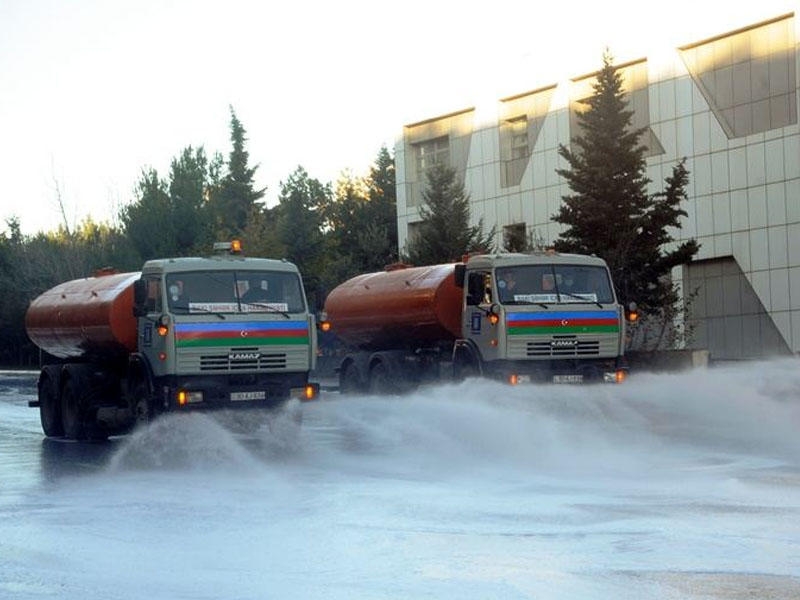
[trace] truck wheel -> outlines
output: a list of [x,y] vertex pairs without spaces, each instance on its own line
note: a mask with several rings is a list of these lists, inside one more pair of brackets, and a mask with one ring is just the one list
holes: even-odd
[[453,377],[456,382],[460,382],[472,377],[477,377],[480,375],[479,370],[475,362],[472,358],[463,355],[456,358],[453,365]]
[[133,406],[134,422],[134,426],[146,425],[152,420],[153,416],[152,404],[148,386],[145,381],[141,381],[135,386],[133,394],[134,400]]
[[79,382],[74,376],[67,380],[62,390],[61,397],[61,408],[63,432],[67,438],[79,440],[85,438],[84,410],[81,405],[81,392]]
[[345,365],[340,372],[339,377],[339,390],[341,394],[354,393],[362,392],[362,384],[358,369],[354,363],[350,362]]
[[43,431],[47,437],[62,437],[64,433],[60,400],[56,383],[52,376],[44,376],[39,386],[38,395],[40,414],[40,419]]
[[386,366],[383,362],[376,362],[370,370],[370,392],[374,394],[388,394],[394,391],[391,378],[388,370]]

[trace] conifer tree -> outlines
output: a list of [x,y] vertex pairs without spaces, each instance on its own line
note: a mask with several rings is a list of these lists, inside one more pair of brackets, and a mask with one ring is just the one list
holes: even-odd
[[256,189],[254,179],[258,166],[249,166],[249,154],[245,147],[246,131],[232,107],[230,107],[231,118],[230,125],[230,137],[232,148],[227,161],[227,172],[213,191],[210,201],[214,232],[221,238],[241,235],[254,208],[258,207],[257,203],[265,194],[266,188]]
[[563,202],[553,220],[566,226],[554,244],[557,251],[597,255],[606,260],[612,272],[618,297],[622,303],[636,302],[643,314],[665,318],[676,313],[679,298],[676,285],[669,278],[672,267],[690,262],[700,247],[694,239],[676,245],[669,229],[679,227],[679,217],[687,215],[680,203],[685,200],[688,175],[684,158],[674,167],[663,192],[648,195],[650,181],[646,175],[645,147],[638,142],[645,129],[631,129],[632,113],[623,92],[621,75],[614,66],[611,55],[606,51],[592,96],[584,101],[587,108],[578,115],[582,133],[572,139],[572,149],[560,145],[559,153],[569,164],[569,169],[557,169],[558,174],[565,178],[573,194],[562,197]]
[[396,176],[394,159],[385,146],[380,149],[375,163],[370,169],[370,173],[367,181],[369,202],[367,206],[369,224],[361,236],[361,244],[367,256],[373,257],[369,266],[377,267],[397,261],[398,255],[398,243],[396,205]]
[[426,187],[423,193],[423,202],[419,210],[422,220],[414,238],[408,242],[406,259],[414,265],[426,265],[459,260],[467,252],[479,251],[486,252],[493,250],[494,227],[487,235],[483,231],[483,219],[476,225],[470,226],[469,196],[461,182],[457,179],[455,169],[440,163],[426,172]]

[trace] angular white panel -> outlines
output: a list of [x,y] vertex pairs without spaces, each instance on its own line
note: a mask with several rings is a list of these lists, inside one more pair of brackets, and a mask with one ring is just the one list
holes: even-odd
[[769,271],[763,270],[765,271],[756,271],[750,274],[749,279],[752,287],[757,296],[767,311],[771,310],[771,296]]
[[766,190],[767,224],[771,226],[778,225],[784,225],[786,222],[786,208],[785,185],[783,181],[767,185]]
[[771,309],[773,311],[784,311],[789,309],[790,305],[789,276],[789,269],[774,269],[770,271]]
[[783,139],[779,139],[768,141],[764,143],[765,161],[765,175],[767,183],[781,182],[785,179],[784,168],[784,144]]
[[727,152],[716,152],[711,155],[711,168],[712,192],[717,193],[723,192],[731,189],[729,174],[729,161]]
[[790,267],[800,266],[800,223],[795,223],[787,226],[787,243],[788,263]]
[[710,112],[702,112],[704,113],[694,114],[692,118],[693,136],[693,154],[698,155],[711,152],[710,139]]
[[751,267],[753,271],[761,270],[769,268],[769,251],[767,231],[765,228],[750,230],[750,245]]
[[732,234],[732,254],[742,270],[742,271],[747,272],[751,270],[750,251],[750,237],[749,232],[738,232]]
[[764,147],[763,143],[755,143],[746,147],[747,161],[747,167],[748,185],[751,187],[766,184],[766,179]]
[[788,266],[788,253],[787,230],[787,226],[779,226],[768,228],[769,262],[770,268],[782,268]]
[[695,203],[697,219],[697,236],[706,236],[714,234],[713,208],[713,202],[711,196],[701,196],[696,199]]
[[766,195],[766,189],[762,186],[750,189],[748,194],[749,228],[754,229],[767,226]]
[[712,196],[714,231],[715,234],[729,234],[731,231],[731,209],[730,198],[727,193],[717,193]]
[[747,160],[745,148],[735,148],[729,151],[729,182],[731,190],[741,189],[747,187]]
[[[794,310],[800,310],[800,267],[794,267],[789,269],[789,284],[790,308]],[[798,342],[800,342],[800,338],[798,338]]]

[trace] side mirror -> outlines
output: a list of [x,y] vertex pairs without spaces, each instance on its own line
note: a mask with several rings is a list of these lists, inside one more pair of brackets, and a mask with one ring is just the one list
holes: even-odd
[[133,313],[134,317],[144,316],[146,312],[144,307],[146,299],[146,285],[144,279],[139,279],[134,282],[134,300]]
[[632,301],[629,304],[626,311],[626,318],[630,323],[634,323],[638,320],[639,316],[638,311],[638,307],[636,303]]
[[462,264],[456,264],[454,272],[455,284],[458,288],[463,288],[465,279],[466,271],[466,265]]

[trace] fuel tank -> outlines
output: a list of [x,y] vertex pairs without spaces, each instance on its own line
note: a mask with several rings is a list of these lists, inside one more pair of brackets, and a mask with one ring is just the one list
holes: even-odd
[[33,300],[26,313],[25,324],[28,336],[38,347],[50,354],[60,358],[94,357],[111,360],[136,350],[137,334],[137,321],[133,314],[134,293],[133,284],[140,276],[140,272],[130,273],[116,273],[65,282],[43,293]]
[[422,267],[401,267],[381,272],[359,275],[339,285],[326,297],[325,308],[332,332],[348,345],[367,350],[382,350],[406,348],[452,340],[461,336],[461,314],[462,290],[455,285],[454,263]]

